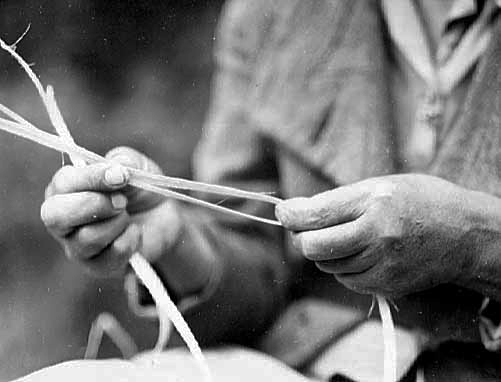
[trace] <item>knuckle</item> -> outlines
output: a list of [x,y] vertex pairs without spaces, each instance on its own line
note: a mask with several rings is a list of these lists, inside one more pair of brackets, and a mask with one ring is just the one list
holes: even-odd
[[57,171],[52,180],[51,184],[52,192],[57,193],[55,194],[61,193],[65,193],[69,191],[70,180],[74,177],[75,171],[73,166],[66,165]]
[[111,158],[122,155],[127,156],[137,155],[138,153],[136,150],[128,146],[123,145],[121,146],[117,146],[112,149],[106,153],[106,158]]
[[95,231],[94,229],[88,226],[84,226],[78,230],[78,231],[75,235],[75,239],[79,244],[80,249],[81,247],[81,252],[87,254],[96,254],[106,245]]
[[366,228],[369,229],[372,235],[380,241],[389,241],[403,237],[405,233],[406,219],[397,209],[390,206],[385,206],[384,209],[378,209],[371,211],[370,216],[371,224]]
[[99,264],[95,263],[95,268],[100,271],[106,270],[108,275],[114,275],[121,272],[125,268],[130,254],[132,254],[132,248],[129,244],[125,243],[121,243],[121,240],[116,240],[113,244],[108,247],[100,260]]
[[390,181],[386,180],[384,181],[376,182],[372,185],[371,190],[371,196],[370,201],[372,205],[377,209],[383,209],[385,210],[392,207],[396,198],[398,190],[398,185]]
[[64,253],[67,258],[72,261],[76,261],[80,260],[80,257],[78,255],[78,251],[74,246],[67,242],[66,241],[63,245],[63,247]]
[[305,239],[301,242],[302,252],[303,253],[305,257],[311,260],[318,258],[318,250],[316,246],[312,241]]
[[106,158],[119,163],[123,165],[137,168],[141,168],[145,157],[142,153],[130,147],[126,146],[118,146],[109,151],[106,155]]
[[48,199],[50,197],[54,194],[53,186],[52,183],[49,183],[46,187],[44,193],[44,199]]
[[373,193],[374,195],[382,198],[387,197],[392,197],[396,192],[398,188],[398,185],[394,182],[388,179],[384,179],[384,180],[377,182],[374,183],[373,188]]
[[317,260],[321,255],[323,253],[322,246],[310,233],[310,235],[306,234],[302,234],[300,240],[300,246],[302,254],[309,260]]
[[60,208],[58,205],[57,199],[54,197],[52,197],[43,202],[40,209],[40,217],[45,226],[51,231],[61,229],[65,227],[65,222],[63,216],[60,212]]
[[395,249],[397,250],[403,246],[403,240],[404,230],[401,224],[389,223],[391,224],[383,224],[379,227],[378,232],[378,238],[379,246],[385,248]]
[[54,225],[54,221],[51,209],[50,202],[50,198],[42,203],[40,210],[40,217],[43,222],[46,226],[50,228]]
[[101,193],[95,192],[86,192],[85,197],[85,202],[89,210],[99,211],[101,210],[110,208],[111,201],[110,200],[107,196]]
[[87,202],[92,206],[99,206],[103,203],[104,197],[104,195],[100,193],[96,192],[87,192],[86,194]]
[[132,244],[130,239],[126,236],[118,239],[114,241],[111,247],[112,251],[117,255],[120,256],[132,252]]
[[90,234],[86,232],[85,227],[81,228],[78,231],[72,239],[72,244],[67,246],[70,252],[69,254],[71,258],[76,259],[80,261],[86,260],[94,257],[98,255],[102,250],[103,244],[96,240],[92,238]]

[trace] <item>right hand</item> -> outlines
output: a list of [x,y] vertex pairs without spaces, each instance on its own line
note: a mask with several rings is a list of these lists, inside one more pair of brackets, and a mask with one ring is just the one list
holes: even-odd
[[165,200],[160,196],[128,186],[129,174],[124,165],[155,173],[162,173],[159,167],[151,160],[142,154],[130,148],[120,147],[109,152],[106,157],[117,164],[98,163],[79,168],[71,166],[66,166],[57,171],[47,188],[44,202],[41,208],[41,217],[52,236],[61,244],[68,258],[76,261],[95,274],[108,276],[124,272],[129,257],[136,251],[140,251],[150,261],[157,260],[175,240],[180,229],[179,220],[171,201]]

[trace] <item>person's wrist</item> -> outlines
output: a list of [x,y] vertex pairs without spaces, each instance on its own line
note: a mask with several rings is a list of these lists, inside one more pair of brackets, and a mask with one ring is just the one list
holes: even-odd
[[142,238],[141,251],[144,256],[152,263],[156,261],[175,246],[181,235],[182,229],[182,225],[175,201],[171,200],[165,200],[152,209],[148,211],[138,218],[139,223],[142,227]]
[[456,284],[469,288],[478,289],[476,285],[482,283],[482,267],[486,266],[494,266],[499,260],[501,244],[501,203],[499,199],[489,194],[468,190],[464,190],[464,202],[461,209],[462,220],[458,226],[463,227],[463,233],[457,251],[460,257],[457,263],[452,265],[457,272]]
[[156,231],[155,235],[158,239],[156,242],[157,248],[149,248],[154,255],[149,259],[170,291],[180,298],[195,294],[205,289],[211,278],[215,262],[207,244],[196,228],[192,227],[188,217],[183,212],[183,205],[173,200],[166,200],[148,220],[149,229]]

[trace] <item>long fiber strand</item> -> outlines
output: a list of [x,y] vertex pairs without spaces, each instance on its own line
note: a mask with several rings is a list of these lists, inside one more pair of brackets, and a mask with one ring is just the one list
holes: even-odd
[[102,312],[92,324],[88,338],[87,347],[84,355],[84,359],[97,359],[99,348],[104,334],[105,332],[121,352],[123,358],[128,359],[132,358],[138,351],[137,345],[128,332],[127,332],[113,315],[107,312]]
[[[19,136],[60,152],[64,152],[73,157],[81,158],[88,163],[106,162],[106,159],[73,143],[68,142],[59,137],[39,129],[34,129],[28,125],[26,126],[19,123],[2,118],[0,118],[0,130]],[[130,184],[136,187],[168,197],[170,197],[211,209],[245,218],[267,224],[281,226],[279,222],[275,220],[263,218],[245,213],[199,199],[170,190],[147,183],[131,176]],[[231,195],[237,197],[243,197],[239,192]],[[130,173],[135,174],[134,169],[127,167]],[[210,190],[202,190],[206,192],[210,192]],[[198,192],[202,189],[197,187]],[[268,196],[264,194],[260,196]]]
[[283,200],[266,193],[259,193],[247,191],[230,187],[194,181],[186,179],[172,177],[156,174],[149,173],[142,170],[134,169],[130,169],[136,180],[143,180],[153,185],[165,188],[172,188],[210,193],[229,196],[261,201],[273,204],[278,204]]
[[[62,138],[70,142],[74,142],[55,100],[53,87],[49,85],[46,92],[38,77],[22,57],[13,48],[0,38],[0,47],[10,54],[14,58],[29,77],[36,88],[48,113],[51,122],[59,135]],[[160,184],[153,183],[155,185],[196,191],[216,193],[229,196],[242,197],[249,199],[254,199],[276,204],[281,200],[265,194],[245,191],[223,186],[207,184],[178,178],[168,177],[162,177],[156,178],[155,175],[149,174],[151,179],[159,180]]]
[[383,297],[379,295],[376,295],[379,310],[382,323],[384,350],[384,367],[383,382],[397,382],[397,364],[396,341],[396,334],[390,308],[387,300]]
[[[187,344],[197,362],[206,380],[210,381],[211,377],[207,363],[190,329],[187,325],[183,327],[179,322],[185,323],[183,318],[178,311],[156,273],[146,259],[137,251],[129,260],[130,264],[137,276],[149,291],[154,301],[158,311],[159,329],[157,343],[154,350],[158,352],[162,351],[166,345],[170,336],[171,328],[170,323],[176,321],[176,327],[180,328],[179,330],[188,330],[188,334],[184,333],[183,337],[195,342],[196,347],[194,352],[191,350],[194,348],[193,344]],[[48,104],[54,117],[50,119],[58,125],[57,131],[61,138],[70,145],[75,143],[59,110],[53,92],[52,87],[48,86]],[[85,165],[85,161],[76,155],[70,155],[70,158],[75,165],[80,167]]]
[[[130,264],[140,279],[148,280],[148,285],[145,285],[148,290],[154,298],[157,303],[157,307],[160,311],[164,311],[168,316],[188,347],[203,374],[205,382],[212,381],[210,369],[198,343],[195,338],[191,330],[175,305],[170,298],[161,281],[149,264],[143,257],[136,253],[130,259]],[[160,341],[160,337],[155,350],[159,351],[164,347]]]
[[[140,253],[135,252],[129,261],[130,264],[137,276],[150,292],[157,308],[159,325],[157,343],[155,347],[155,351],[159,352],[163,350],[167,343],[170,336],[171,320],[175,319],[179,320],[178,316],[174,317],[172,312],[177,311],[176,307],[172,308],[172,302],[162,283],[146,259],[143,258]],[[53,115],[52,121],[58,126],[57,131],[61,138],[70,145],[75,144],[70,132],[66,125],[57,105],[52,87],[48,85],[47,89],[48,95],[48,104]],[[114,317],[106,317],[111,325],[108,329],[115,329],[115,331],[110,331],[108,334],[114,335],[114,341],[123,346],[129,336],[125,331],[117,332],[121,327]],[[198,361],[201,372],[206,373],[207,364],[203,356],[201,360],[198,354],[193,353],[193,357]],[[69,154],[74,165],[81,167],[85,165],[85,161],[78,156]],[[207,375],[210,381],[210,371]],[[99,320],[96,324],[100,324]],[[87,344],[91,344],[90,340]]]
[[[149,263],[139,253],[135,253],[130,260],[131,265],[138,277],[149,291],[154,299],[159,311],[159,317],[160,325],[158,342],[155,349],[160,352],[167,342],[169,330],[167,329],[168,325],[166,321],[170,318],[185,341],[190,351],[197,362],[204,376],[205,381],[211,381],[211,374],[206,361],[197,342],[188,326],[167,293],[161,281],[156,274]],[[51,121],[61,138],[61,143],[65,143],[69,146],[76,146],[71,135],[57,106],[54,96],[52,88],[48,86],[48,94],[44,93],[43,88],[37,77],[26,62],[9,46],[0,38],[0,47],[7,51],[14,57],[29,76],[37,89],[45,105]],[[14,113],[10,113],[7,108],[3,108],[4,114],[6,110],[8,115],[19,122],[17,125],[24,125],[25,132],[32,128],[29,123],[19,116]],[[84,165],[85,161],[80,157],[71,152],[68,152],[75,165]],[[8,126],[8,121],[2,121],[4,126]],[[13,123],[10,127],[16,126]],[[24,129],[18,129],[19,132]]]

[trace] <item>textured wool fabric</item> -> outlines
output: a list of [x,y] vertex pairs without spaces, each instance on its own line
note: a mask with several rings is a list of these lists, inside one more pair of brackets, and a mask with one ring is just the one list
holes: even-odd
[[434,157],[438,147],[447,134],[463,107],[466,95],[471,84],[475,65],[485,52],[492,35],[492,26],[500,12],[499,5],[491,0],[482,5],[475,1],[461,0],[444,2],[453,8],[445,9],[444,3],[427,0],[415,1],[405,0],[397,2],[383,0],[381,4],[390,39],[390,55],[388,71],[392,93],[392,103],[402,167],[403,171],[421,171],[426,168]]

